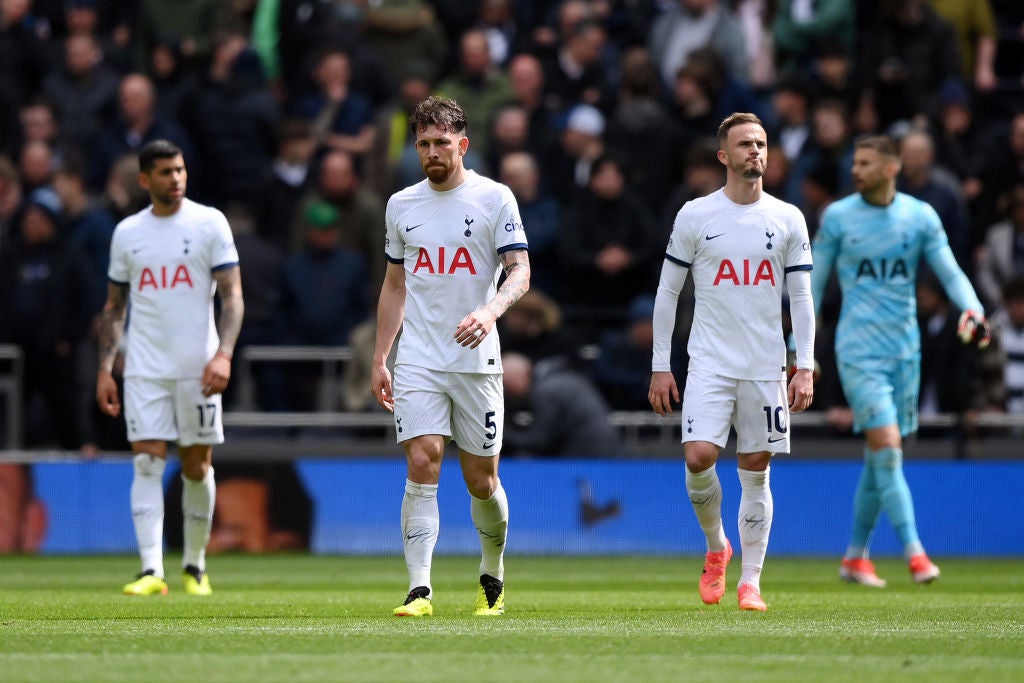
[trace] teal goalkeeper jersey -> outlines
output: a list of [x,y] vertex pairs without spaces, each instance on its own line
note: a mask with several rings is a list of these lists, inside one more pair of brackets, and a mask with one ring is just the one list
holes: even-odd
[[881,207],[867,203],[858,192],[830,205],[826,210],[813,244],[812,293],[817,314],[832,268],[836,268],[842,295],[842,303],[835,341],[836,355],[842,361],[860,358],[913,358],[921,352],[916,310],[916,282],[919,265],[923,257],[938,277],[951,301],[962,310],[984,311],[968,279],[956,263],[939,217],[931,205],[899,192],[889,206]]

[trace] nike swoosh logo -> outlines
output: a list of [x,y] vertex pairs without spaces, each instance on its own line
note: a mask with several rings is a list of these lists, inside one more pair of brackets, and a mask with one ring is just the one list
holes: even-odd
[[142,248],[134,248],[131,250],[133,255],[138,253],[142,251],[144,249]]
[[425,224],[419,224],[417,225],[411,226],[407,226],[403,229],[407,232],[411,231]]
[[493,447],[495,442],[493,442],[489,444],[485,443],[482,446],[482,448],[487,449]]
[[786,438],[782,437],[784,438],[780,438],[774,439],[770,438],[768,439],[768,443],[776,443],[784,440]]
[[704,238],[708,241],[712,240],[716,238],[725,234],[726,233],[718,233],[720,234],[712,235],[708,235]]

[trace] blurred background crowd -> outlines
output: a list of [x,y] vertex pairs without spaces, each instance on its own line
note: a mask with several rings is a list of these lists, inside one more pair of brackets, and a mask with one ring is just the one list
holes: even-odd
[[[136,151],[152,139],[169,138],[185,149],[191,199],[223,209],[234,231],[242,263],[247,317],[239,345],[351,346],[357,359],[370,354],[377,292],[383,277],[383,209],[391,192],[423,179],[406,119],[413,106],[431,93],[454,97],[470,116],[468,167],[506,183],[517,197],[530,240],[534,289],[501,320],[509,411],[554,416],[546,435],[510,420],[508,451],[545,452],[560,437],[581,454],[607,448],[606,428],[579,422],[607,410],[648,410],[653,298],[672,220],[684,202],[717,189],[724,179],[714,134],[721,119],[735,110],[758,113],[770,134],[766,190],[802,208],[813,236],[825,206],[851,191],[852,144],[857,135],[885,131],[900,140],[903,167],[898,187],[936,207],[955,253],[997,327],[996,344],[980,353],[956,342],[956,315],[937,283],[925,275],[918,286],[923,350],[922,414],[1024,410],[1024,2],[1006,0],[0,0],[0,342],[17,344],[24,354],[24,447],[123,448],[123,428],[94,411],[95,319],[105,297],[109,241],[116,222],[147,204],[137,181]],[[314,409],[318,365],[259,375],[257,407],[269,411]],[[817,355],[823,369],[816,404],[838,433],[851,428],[830,356],[839,295],[834,290],[822,309]],[[344,395],[345,410],[371,410],[367,378]],[[682,305],[676,337],[685,339],[693,306]],[[679,342],[676,370],[686,367],[685,344]]]

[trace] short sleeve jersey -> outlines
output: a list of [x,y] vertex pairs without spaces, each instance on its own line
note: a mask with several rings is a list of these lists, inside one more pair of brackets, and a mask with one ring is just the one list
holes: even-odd
[[151,206],[121,221],[113,234],[108,278],[113,283],[129,285],[129,330],[125,375],[157,379],[198,378],[218,347],[220,341],[213,318],[214,271],[238,266],[239,259],[228,222],[219,210],[184,199],[178,211],[167,217],[153,215]]
[[496,293],[500,271],[500,254],[510,250],[528,248],[526,235],[515,199],[508,187],[467,170],[465,182],[456,188],[441,192],[433,190],[426,179],[393,195],[387,204],[385,252],[389,262],[404,265],[406,289],[404,324],[395,362],[442,371],[476,373],[501,373],[499,337],[495,328],[476,349],[460,346],[454,339],[456,327],[465,316],[487,303]]
[[732,202],[722,190],[686,203],[676,215],[665,258],[690,270],[695,286],[695,311],[687,348],[690,356],[690,367],[741,380],[777,380],[784,377],[786,354],[781,317],[785,274],[797,270],[812,270],[812,260],[806,223],[799,209],[766,193],[755,203],[743,205]]
[[[845,360],[857,358],[914,358],[920,351],[920,337],[916,315],[916,281],[921,258],[929,262],[949,291],[954,278],[964,278],[956,266],[939,216],[929,204],[902,193],[896,193],[893,201],[885,207],[869,204],[857,193],[832,203],[823,214],[821,227],[815,238],[814,253],[821,267],[812,275],[812,288],[816,301],[822,296],[834,263],[842,293],[842,305],[836,332],[835,346],[838,357]],[[973,289],[966,285],[952,288],[951,296],[958,305],[982,311]]]

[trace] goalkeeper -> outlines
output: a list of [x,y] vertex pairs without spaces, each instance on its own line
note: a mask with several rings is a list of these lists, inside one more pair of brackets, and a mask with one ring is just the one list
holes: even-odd
[[851,175],[857,192],[828,206],[813,245],[812,294],[817,309],[834,265],[837,272],[843,300],[835,337],[835,348],[840,380],[854,415],[854,430],[866,434],[865,461],[854,499],[854,520],[851,538],[839,571],[842,579],[874,587],[884,586],[869,558],[871,536],[880,513],[884,509],[903,547],[913,581],[926,584],[940,576],[939,568],[930,561],[918,536],[911,494],[902,470],[902,438],[917,430],[921,351],[916,312],[916,279],[922,257],[937,276],[952,302],[962,311],[959,332],[963,341],[983,347],[989,342],[988,324],[975,291],[953,257],[938,214],[928,204],[896,191],[896,178],[901,167],[895,142],[884,136],[870,136],[857,141]]

